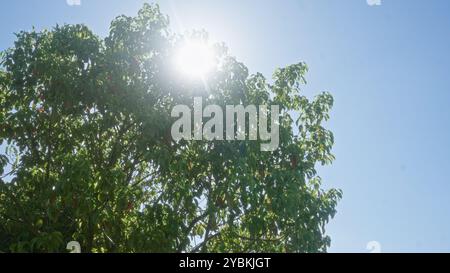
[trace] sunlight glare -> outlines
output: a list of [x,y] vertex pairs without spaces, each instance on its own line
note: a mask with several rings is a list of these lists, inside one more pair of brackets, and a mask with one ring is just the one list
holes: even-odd
[[214,62],[214,55],[210,46],[203,42],[197,41],[188,41],[184,46],[180,48],[178,53],[176,57],[176,65],[179,70],[183,73],[191,77],[199,78],[203,77],[213,68]]

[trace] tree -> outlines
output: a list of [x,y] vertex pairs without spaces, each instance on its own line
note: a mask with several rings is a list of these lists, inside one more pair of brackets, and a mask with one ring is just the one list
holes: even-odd
[[[109,35],[102,40],[83,25],[69,25],[57,26],[51,30],[19,32],[13,47],[2,53],[1,60],[3,69],[0,74],[0,140],[8,145],[0,160],[2,179],[0,183],[0,252],[64,252],[67,241],[78,240],[85,252],[325,252],[331,240],[325,234],[325,224],[335,215],[337,202],[341,197],[341,190],[323,190],[315,168],[317,164],[330,164],[334,158],[331,153],[333,134],[322,126],[333,103],[332,95],[326,93],[320,94],[311,101],[301,94],[300,86],[305,83],[306,64],[300,63],[276,70],[271,84],[261,74],[249,75],[247,68],[228,54],[226,46],[219,44],[213,48],[220,65],[207,80],[207,89],[202,82],[189,81],[177,75],[170,60],[184,37],[171,34],[168,29],[168,18],[161,13],[158,6],[145,4],[136,17],[119,16],[112,22]],[[233,104],[280,105],[280,146],[275,152],[260,152],[260,141],[173,141],[170,134],[172,122],[171,109],[178,104],[192,105],[194,96],[202,96],[205,103],[222,105]],[[204,32],[192,32],[193,38],[208,39]]]

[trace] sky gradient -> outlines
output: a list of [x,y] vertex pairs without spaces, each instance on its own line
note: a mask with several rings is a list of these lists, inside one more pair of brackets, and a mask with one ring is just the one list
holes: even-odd
[[[319,168],[326,188],[335,187],[343,190],[344,195],[338,207],[338,213],[326,228],[332,239],[331,252],[367,252],[366,246],[369,241],[379,241],[382,252],[450,252],[450,179],[446,172],[450,169],[450,78],[447,74],[450,70],[450,0],[382,0],[380,6],[369,6],[365,0],[221,1],[191,0],[159,0],[162,11],[170,16],[173,31],[178,32],[195,29],[205,29],[210,33],[212,40],[225,42],[233,55],[248,66],[251,72],[261,72],[269,78],[275,68],[302,61],[306,62],[310,69],[303,92],[310,97],[327,90],[333,94],[336,102],[327,126],[335,135],[336,143],[333,150],[337,158],[333,165]],[[49,28],[58,23],[84,23],[100,36],[106,36],[111,19],[121,14],[134,15],[145,1],[137,0],[81,0],[81,6],[69,6],[65,0],[17,0],[1,2],[3,12],[0,18],[0,51],[10,47],[15,39],[13,33],[22,30]]]

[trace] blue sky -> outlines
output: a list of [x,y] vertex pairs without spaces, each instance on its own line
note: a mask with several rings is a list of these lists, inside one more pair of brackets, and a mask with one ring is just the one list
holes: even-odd
[[[344,190],[344,198],[339,204],[337,217],[328,225],[328,233],[332,238],[331,252],[367,252],[366,245],[369,241],[379,241],[382,252],[450,252],[450,179],[446,172],[450,169],[450,78],[447,74],[450,69],[450,0],[381,0],[381,6],[369,6],[365,0],[225,1],[201,1],[159,0],[163,12],[170,15],[174,31],[206,29],[214,40],[225,42],[233,55],[246,64],[252,72],[260,71],[269,78],[274,68],[305,60],[310,68],[304,93],[311,97],[321,91],[329,91],[335,96],[335,104],[328,127],[334,132],[336,140],[334,151],[337,158],[334,165],[319,169],[326,188],[335,187]],[[0,51],[11,46],[14,38],[13,32],[28,30],[33,26],[43,28],[65,23],[85,23],[101,36],[106,35],[111,19],[120,14],[133,15],[143,5],[141,0],[82,0],[81,6],[68,6],[65,0],[16,0],[1,2],[3,12],[0,18]]]

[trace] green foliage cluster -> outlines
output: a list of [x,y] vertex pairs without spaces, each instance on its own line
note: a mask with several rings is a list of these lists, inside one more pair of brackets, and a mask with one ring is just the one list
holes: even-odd
[[[316,164],[330,164],[334,159],[331,153],[333,134],[322,126],[333,103],[332,96],[325,92],[311,101],[301,94],[299,87],[305,83],[306,64],[300,63],[276,70],[271,84],[261,74],[249,75],[247,68],[228,54],[225,45],[215,45],[214,49],[219,66],[204,83],[185,79],[177,74],[171,61],[183,37],[170,34],[168,30],[169,21],[155,5],[145,5],[135,17],[119,16],[112,22],[109,35],[102,40],[83,25],[58,26],[48,31],[18,32],[14,46],[1,54],[0,91],[0,138],[8,147],[0,158],[0,252],[64,252],[67,242],[75,240],[80,242],[83,252],[325,252],[331,241],[325,234],[325,225],[335,214],[341,192],[335,189],[323,190],[316,169]],[[173,141],[170,134],[171,110],[177,104],[192,105],[194,96],[202,96],[205,104],[278,104],[281,108],[280,146],[275,152],[260,152],[260,141]],[[191,34],[198,38],[204,38],[204,32]]]

